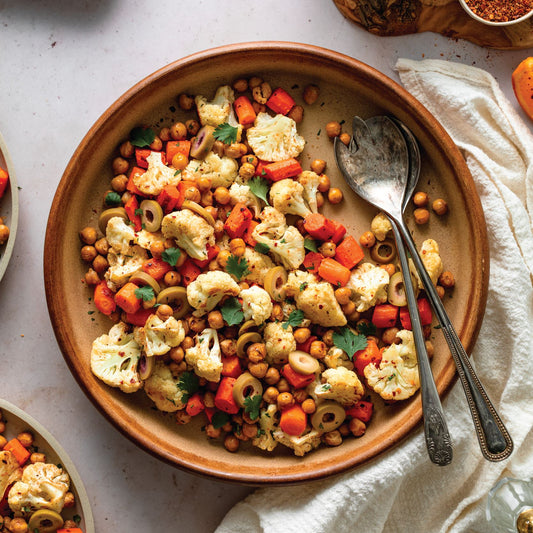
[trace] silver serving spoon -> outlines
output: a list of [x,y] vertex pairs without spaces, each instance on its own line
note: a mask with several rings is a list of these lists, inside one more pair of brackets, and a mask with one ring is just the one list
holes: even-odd
[[[398,227],[403,224],[402,213],[402,204],[409,174],[409,153],[404,137],[392,121],[386,117],[373,117],[368,124],[356,116],[353,120],[353,138],[348,148],[336,138],[334,146],[337,162],[346,180],[354,192],[387,214],[391,222],[400,260],[402,272],[409,273],[408,259]],[[433,378],[427,352],[415,294],[410,275],[404,275],[404,285],[411,321],[418,362],[426,444],[430,460],[439,466],[450,464],[453,455],[451,441],[439,396]]]
[[[409,231],[401,231],[406,242],[428,297],[442,329],[458,371],[473,419],[481,450],[485,458],[491,461],[499,461],[509,457],[513,449],[512,439],[491,402],[485,390],[477,377],[468,357],[450,320],[431,280],[420,258],[414,242]],[[410,164],[405,196],[402,203],[403,212],[415,188],[418,180],[420,165],[420,154],[417,141],[410,130],[400,121],[391,117],[404,136],[410,156]]]

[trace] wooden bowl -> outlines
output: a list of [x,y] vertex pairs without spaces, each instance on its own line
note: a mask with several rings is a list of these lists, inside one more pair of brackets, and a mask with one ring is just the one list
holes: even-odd
[[[368,229],[374,210],[351,194],[336,168],[331,142],[324,133],[327,121],[343,120],[349,125],[354,114],[366,117],[390,112],[408,125],[420,141],[423,161],[420,189],[428,192],[432,198],[446,198],[451,212],[441,219],[433,215],[428,225],[414,229],[414,237],[418,244],[430,235],[439,242],[445,267],[456,274],[457,284],[452,298],[446,298],[445,304],[467,351],[472,349],[483,317],[488,279],[488,251],[483,213],[470,174],[458,149],[437,121],[423,106],[396,83],[370,67],[342,54],[308,45],[280,42],[262,42],[227,46],[195,54],[168,65],[138,83],[107,110],[86,135],[70,161],[56,192],[47,226],[44,271],[48,307],[57,339],[68,365],[81,387],[102,413],[125,435],[154,456],[186,470],[224,480],[258,485],[292,483],[317,479],[343,472],[375,457],[397,444],[420,423],[422,411],[419,397],[387,407],[378,398],[374,417],[363,438],[347,440],[341,447],[320,449],[302,458],[294,457],[290,451],[268,454],[246,445],[236,454],[227,453],[219,441],[208,441],[200,428],[204,421],[178,427],[171,416],[157,412],[142,391],[129,395],[108,387],[91,374],[90,352],[92,340],[109,330],[111,324],[102,314],[87,315],[94,310],[90,292],[82,282],[86,267],[79,258],[80,244],[78,233],[85,225],[95,225],[111,175],[111,162],[117,155],[117,148],[134,126],[151,125],[157,129],[181,117],[175,97],[180,93],[212,95],[217,87],[241,77],[261,76],[275,86],[289,88],[300,104],[302,90],[309,83],[316,83],[322,92],[316,105],[306,107],[304,120],[298,128],[308,142],[301,158],[304,169],[318,156],[327,161],[327,172],[333,183],[344,191],[345,202],[327,209],[357,237]],[[431,335],[436,349],[432,365],[439,393],[444,393],[454,381],[455,367],[441,333],[436,329]]]
[[76,505],[70,509],[64,509],[62,516],[71,520],[77,515],[80,519],[79,526],[86,533],[95,533],[95,528],[90,503],[80,477],[72,461],[66,452],[55,438],[41,424],[28,414],[14,405],[0,398],[0,407],[6,427],[4,435],[8,440],[25,431],[30,431],[34,438],[34,444],[38,447],[40,452],[45,454],[47,462],[54,464],[61,464],[69,475],[71,482],[70,490],[75,496]]

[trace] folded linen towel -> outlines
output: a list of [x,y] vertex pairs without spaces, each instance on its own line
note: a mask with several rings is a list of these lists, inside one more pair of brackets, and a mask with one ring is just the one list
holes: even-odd
[[533,362],[531,325],[533,321],[533,137],[505,97],[492,76],[478,68],[437,60],[415,61],[400,59],[397,65],[402,84],[437,117],[460,148],[472,173],[486,216],[490,249],[490,279],[486,313],[472,357],[477,372],[512,436],[515,448],[510,458],[500,463],[489,463],[481,455],[461,385],[457,382],[443,402],[454,445],[454,461],[445,468],[434,466],[427,457],[422,429],[415,431],[406,441],[383,456],[348,473],[330,480],[300,486],[259,489],[231,509],[217,529],[217,533],[262,532],[324,532],[377,533],[490,532],[485,517],[486,492],[504,475],[533,479]]

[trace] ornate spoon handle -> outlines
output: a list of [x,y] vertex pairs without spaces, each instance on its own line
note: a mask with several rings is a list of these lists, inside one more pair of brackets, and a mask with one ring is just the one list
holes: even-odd
[[400,224],[400,229],[411,255],[441,327],[455,363],[467,400],[474,423],[482,454],[488,461],[500,461],[509,457],[513,449],[513,442],[507,430],[477,376],[458,336],[450,320],[431,280],[421,260],[413,240],[408,230]]

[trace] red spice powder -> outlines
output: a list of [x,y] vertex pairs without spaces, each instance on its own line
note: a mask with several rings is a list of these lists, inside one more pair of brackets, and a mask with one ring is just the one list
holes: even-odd
[[474,14],[488,21],[495,22],[505,22],[515,20],[529,13],[533,8],[533,0],[465,0],[468,6]]

